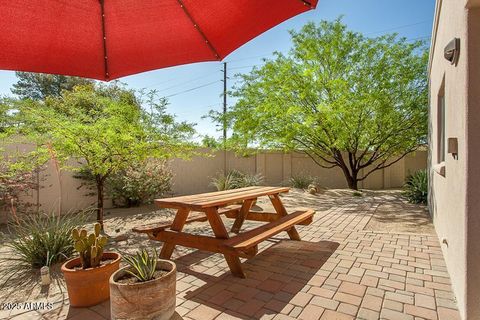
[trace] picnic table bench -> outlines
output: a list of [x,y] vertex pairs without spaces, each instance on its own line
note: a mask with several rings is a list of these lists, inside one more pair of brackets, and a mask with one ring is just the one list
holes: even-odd
[[[258,244],[283,231],[287,232],[291,240],[300,240],[300,237],[294,225],[307,225],[311,223],[315,212],[311,209],[301,209],[288,214],[279,195],[290,190],[286,187],[263,187],[255,186],[245,188],[154,200],[156,205],[162,208],[178,209],[173,222],[151,224],[137,227],[132,231],[147,234],[150,239],[165,242],[159,256],[164,259],[170,259],[176,245],[194,248],[223,254],[233,275],[244,278],[245,276],[241,266],[240,258],[250,258],[256,255],[258,251]],[[198,221],[208,221],[211,227],[215,237],[187,233],[182,231],[185,224]],[[257,199],[257,197],[268,196],[276,212],[264,212],[252,211],[252,206]],[[259,221],[267,223],[253,229],[239,233],[245,220]],[[235,219],[231,231],[234,235],[230,236],[220,216],[224,215],[228,218]]]

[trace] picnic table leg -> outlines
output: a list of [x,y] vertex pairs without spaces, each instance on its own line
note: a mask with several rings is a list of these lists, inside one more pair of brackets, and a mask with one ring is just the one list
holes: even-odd
[[[188,217],[190,210],[186,208],[180,208],[182,209],[178,209],[173,222],[170,228],[171,230],[176,231],[181,231],[183,228]],[[165,259],[170,259],[172,254],[175,247],[175,243],[164,242],[163,246],[159,255],[160,258]]]
[[[274,205],[275,210],[278,214],[282,216],[286,216],[288,214],[278,194],[273,194],[275,195],[269,195],[269,199],[271,200],[273,207]],[[297,231],[294,225],[291,228],[287,230],[287,232],[291,240],[301,240],[300,236]]]
[[235,221],[231,229],[231,232],[235,233],[239,233],[242,226],[253,204],[253,202],[257,199],[249,199],[244,201]]
[[[216,238],[223,239],[228,239],[229,237],[228,233],[223,222],[220,217],[216,208],[211,208],[206,211],[207,217]],[[238,256],[230,254],[224,254],[225,259],[228,265],[230,270],[233,275],[242,278],[246,278],[245,274],[242,269],[240,260]]]

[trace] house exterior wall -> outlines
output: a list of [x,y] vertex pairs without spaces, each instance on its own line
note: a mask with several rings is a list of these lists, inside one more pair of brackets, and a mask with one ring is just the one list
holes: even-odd
[[[437,5],[433,32],[429,70],[430,102],[429,124],[430,128],[429,142],[430,146],[429,159],[430,179],[429,206],[437,233],[442,244],[442,248],[462,319],[480,319],[480,248],[480,169],[477,164],[480,154],[480,53],[478,32],[480,25],[478,10],[472,6],[480,1],[437,0]],[[445,101],[445,142],[450,138],[458,138],[458,157],[454,158],[451,154],[446,153],[444,162],[440,163],[439,152],[439,131],[440,127],[438,109],[442,90]],[[444,47],[455,37],[460,39],[460,54],[457,66],[444,59]]]

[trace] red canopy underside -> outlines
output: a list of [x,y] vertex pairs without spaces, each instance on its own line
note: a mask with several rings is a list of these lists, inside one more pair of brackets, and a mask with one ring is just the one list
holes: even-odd
[[102,7],[100,0],[17,0],[15,1],[1,1],[0,6],[0,69],[70,75],[105,80],[109,80],[154,69],[195,62],[220,60],[246,42],[283,21],[301,13],[315,8],[318,0],[305,1],[299,0],[133,0],[103,0],[104,23],[102,23]]

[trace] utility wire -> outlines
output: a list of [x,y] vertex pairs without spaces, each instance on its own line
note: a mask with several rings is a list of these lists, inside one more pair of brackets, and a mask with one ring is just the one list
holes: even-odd
[[365,36],[377,34],[386,32],[393,31],[400,29],[408,28],[409,27],[427,23],[427,22],[431,22],[431,20],[423,20],[425,21],[421,21],[414,23],[403,25],[391,28],[373,32],[368,33],[364,34]]
[[233,70],[248,68],[254,67],[260,65],[258,64],[254,65],[242,66],[230,68],[228,69]]
[[209,86],[213,84],[221,82],[221,80],[218,80],[208,83],[195,87],[191,88],[165,96],[165,98],[169,98],[175,96],[185,93],[189,92],[202,88]]
[[[180,83],[170,86],[166,88],[162,88],[161,91],[166,91],[173,88],[181,86],[185,84],[190,83],[195,81],[213,76],[216,73],[212,72],[211,73],[205,74],[204,74],[201,76],[191,79],[187,81],[182,81],[184,82]],[[172,81],[170,80],[171,81],[162,82],[162,83],[149,86],[146,88],[149,88],[161,85],[165,83],[168,83]],[[176,79],[171,79],[174,80]]]

